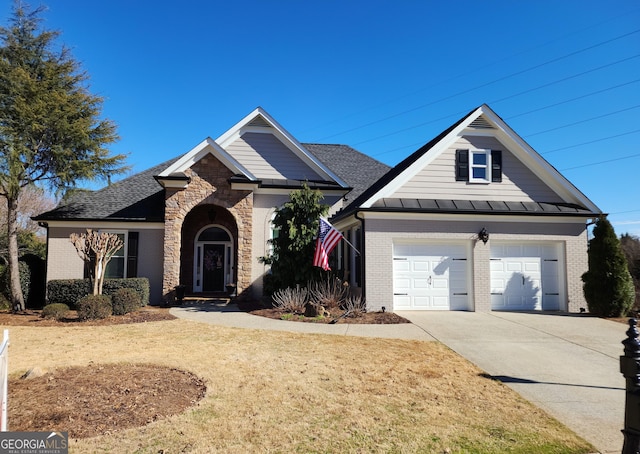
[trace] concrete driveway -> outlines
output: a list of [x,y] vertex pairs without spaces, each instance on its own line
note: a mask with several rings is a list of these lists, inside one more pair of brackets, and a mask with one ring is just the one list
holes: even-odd
[[628,325],[586,316],[553,313],[477,312],[411,312],[400,313],[430,335],[513,389],[528,400],[549,413],[604,453],[621,452],[623,442],[625,381],[619,370],[619,356],[623,354],[623,342]]
[[354,336],[381,337],[429,341],[438,340],[514,390],[526,399],[546,411],[595,446],[602,453],[618,453],[622,450],[624,418],[624,379],[619,370],[619,356],[623,354],[622,342],[626,337],[627,325],[587,316],[555,313],[478,312],[440,311],[404,312],[400,313],[413,324],[388,325],[312,324],[283,321],[254,316],[240,311],[233,305],[196,301],[170,310],[178,317],[220,325],[246,328]]

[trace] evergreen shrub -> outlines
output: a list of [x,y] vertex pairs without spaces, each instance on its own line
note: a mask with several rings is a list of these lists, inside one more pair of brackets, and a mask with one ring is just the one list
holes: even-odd
[[581,276],[584,283],[583,289],[590,313],[603,317],[621,317],[626,316],[633,306],[635,294],[632,278],[629,272],[626,259],[621,249],[620,242],[615,233],[613,227],[604,216],[597,221],[593,231],[594,238],[589,242],[588,256],[589,270]]
[[77,306],[78,318],[83,321],[90,320],[104,319],[112,315],[112,308],[111,297],[107,295],[87,295],[78,301]]
[[70,309],[68,305],[60,303],[56,303],[52,304],[49,304],[44,307],[41,314],[42,318],[60,320],[65,317],[68,313]]
[[139,294],[134,289],[128,288],[120,288],[112,296],[112,307],[113,315],[123,315],[138,310],[142,305],[142,300]]

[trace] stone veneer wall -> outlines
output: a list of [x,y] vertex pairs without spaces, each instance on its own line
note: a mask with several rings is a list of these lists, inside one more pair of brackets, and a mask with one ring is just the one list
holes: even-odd
[[167,188],[165,192],[165,222],[164,255],[163,296],[164,301],[172,301],[175,296],[174,287],[180,283],[181,245],[183,222],[194,207],[206,204],[218,205],[227,209],[233,216],[237,225],[237,256],[235,261],[237,281],[237,291],[239,296],[250,294],[251,277],[253,192],[232,190],[228,181],[232,175],[231,171],[213,156],[207,155],[184,172],[191,180],[186,189]]

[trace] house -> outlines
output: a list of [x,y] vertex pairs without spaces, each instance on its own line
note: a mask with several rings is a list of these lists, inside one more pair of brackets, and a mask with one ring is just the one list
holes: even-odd
[[388,310],[551,310],[577,312],[586,305],[583,297],[581,275],[588,269],[587,252],[587,224],[603,214],[593,203],[535,151],[485,104],[468,114],[389,171],[332,218],[334,226],[356,238],[360,246],[363,259],[359,270],[368,307],[374,310],[384,307]]
[[69,239],[69,234],[90,228],[116,233],[124,240],[124,247],[110,260],[106,277],[147,277],[150,283],[152,305],[174,298],[176,285],[185,285],[187,293],[210,294],[225,292],[228,284],[234,284],[239,297],[258,298],[262,293],[262,278],[267,269],[257,258],[270,252],[268,242],[273,233],[271,223],[276,208],[288,201],[290,192],[305,185],[323,191],[325,202],[337,210],[389,170],[387,166],[345,145],[301,144],[262,108],[257,108],[215,140],[208,138],[183,155],[96,191],[80,191],[63,201],[57,208],[33,218],[47,227],[48,256],[46,280],[83,278],[84,266]]
[[90,228],[118,233],[126,244],[108,266],[111,277],[144,276],[151,281],[151,302],[172,299],[176,285],[185,285],[188,293],[223,293],[228,284],[236,284],[238,295],[256,299],[262,295],[262,277],[268,270],[257,258],[268,253],[274,210],[288,200],[290,191],[305,183],[324,192],[324,202],[331,205],[332,222],[359,252],[342,242],[332,256],[333,269],[364,295],[371,310],[541,310],[577,311],[585,305],[580,277],[587,269],[587,224],[601,214],[601,210],[528,145],[486,105],[478,107],[392,169],[346,145],[302,144],[259,107],[215,140],[207,138],[189,152],[98,191],[78,193],[53,210],[35,217],[48,229],[47,280],[83,277],[83,266],[68,238],[71,233]]

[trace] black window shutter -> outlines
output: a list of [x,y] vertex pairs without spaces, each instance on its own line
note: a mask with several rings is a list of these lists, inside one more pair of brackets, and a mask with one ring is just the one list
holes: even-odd
[[137,277],[138,252],[139,236],[139,232],[128,232],[128,254],[126,259],[127,261],[127,275],[126,277],[130,278]]
[[456,150],[456,181],[468,181],[469,177],[469,154],[468,150]]
[[502,151],[498,150],[491,150],[491,161],[492,165],[491,174],[491,182],[502,182]]

